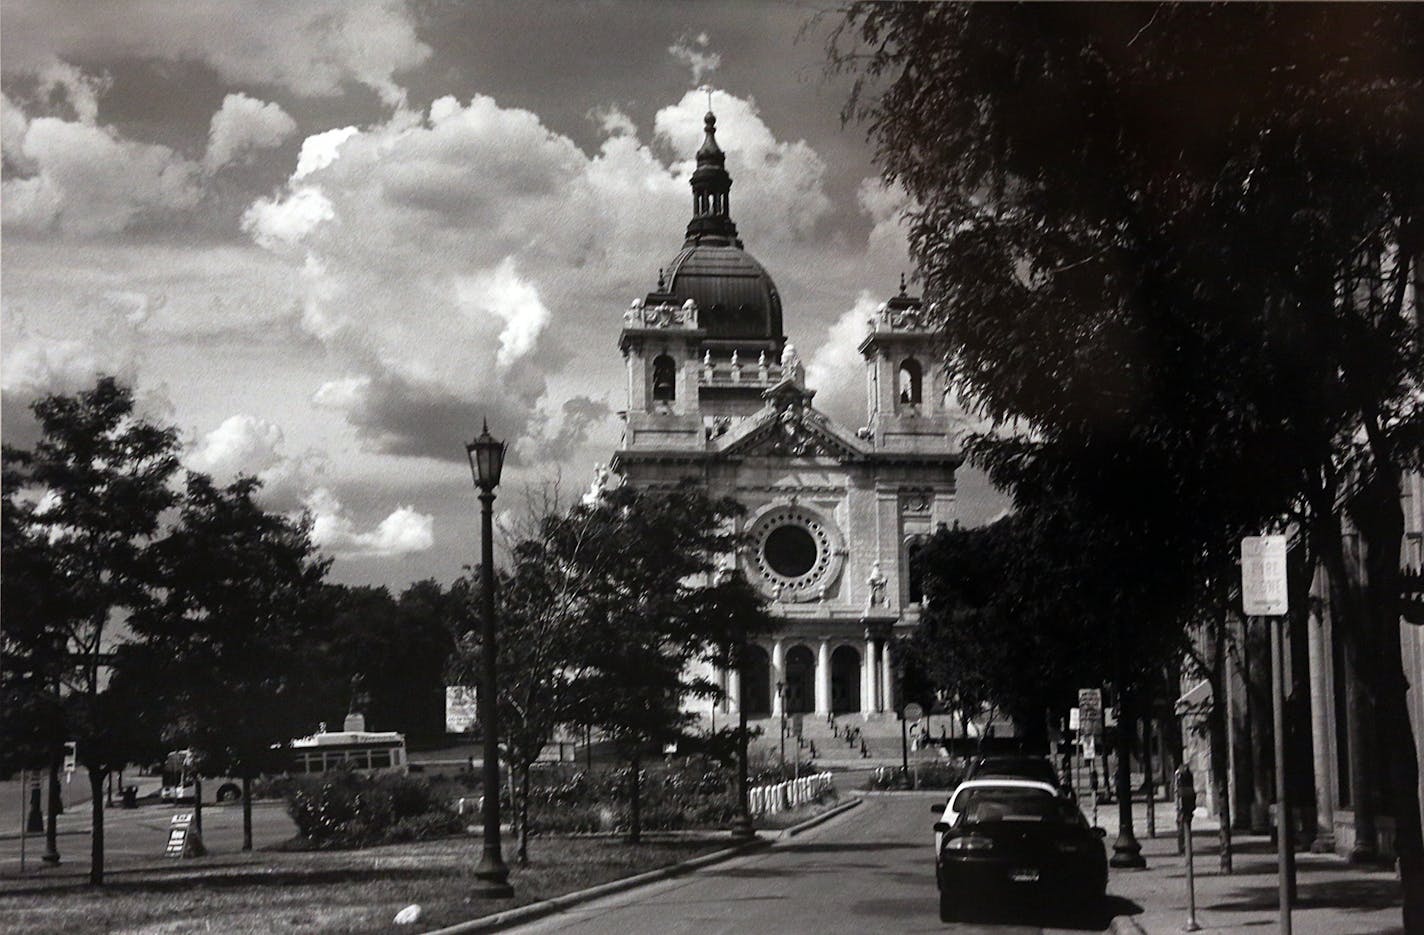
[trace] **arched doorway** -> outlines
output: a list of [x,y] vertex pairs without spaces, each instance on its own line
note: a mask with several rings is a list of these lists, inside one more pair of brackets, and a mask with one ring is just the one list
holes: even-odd
[[756,645],[749,645],[742,663],[740,674],[741,706],[748,717],[762,717],[769,716],[771,712],[770,693],[770,659],[766,650]]
[[860,688],[861,676],[861,655],[854,647],[844,645],[835,649],[831,656],[831,705],[833,714],[855,713],[861,710]]
[[787,714],[808,713],[814,712],[814,689],[815,659],[811,650],[803,645],[795,645],[788,650],[785,657],[785,709]]

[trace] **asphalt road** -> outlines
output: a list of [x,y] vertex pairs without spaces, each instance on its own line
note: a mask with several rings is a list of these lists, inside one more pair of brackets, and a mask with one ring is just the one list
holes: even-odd
[[893,932],[1012,933],[1016,934],[1101,932],[1110,925],[1112,916],[1127,909],[1124,900],[1112,899],[1091,913],[1070,913],[1027,896],[1016,905],[971,907],[969,919],[947,925],[939,922],[933,864],[930,804],[944,799],[942,794],[869,797],[859,807],[813,830],[770,849],[700,870],[687,876],[611,896],[512,930],[524,933],[697,933],[842,933]]

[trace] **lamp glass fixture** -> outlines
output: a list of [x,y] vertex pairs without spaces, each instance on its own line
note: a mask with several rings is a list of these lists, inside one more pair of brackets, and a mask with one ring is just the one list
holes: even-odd
[[506,443],[497,440],[490,435],[486,421],[481,434],[466,446],[475,485],[487,491],[499,486],[506,448]]

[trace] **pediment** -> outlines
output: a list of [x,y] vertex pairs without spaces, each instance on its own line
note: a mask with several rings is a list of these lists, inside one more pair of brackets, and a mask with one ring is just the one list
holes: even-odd
[[860,447],[840,433],[826,416],[809,407],[792,405],[770,408],[752,419],[746,429],[726,438],[720,454],[745,457],[767,456],[780,457],[831,458],[842,461],[856,459],[866,454]]

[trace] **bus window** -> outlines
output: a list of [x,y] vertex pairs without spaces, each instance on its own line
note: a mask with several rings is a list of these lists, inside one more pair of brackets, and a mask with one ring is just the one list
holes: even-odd
[[371,762],[371,768],[376,769],[389,768],[391,765],[391,750],[372,750],[370,754]]

